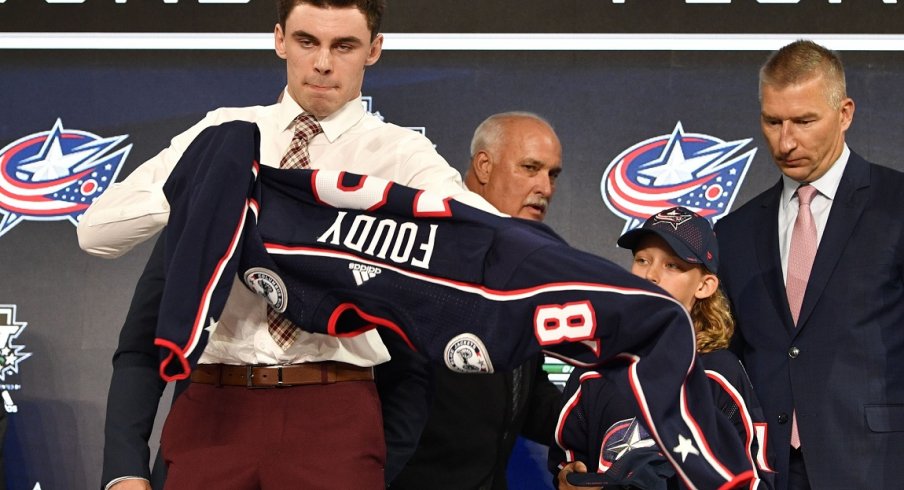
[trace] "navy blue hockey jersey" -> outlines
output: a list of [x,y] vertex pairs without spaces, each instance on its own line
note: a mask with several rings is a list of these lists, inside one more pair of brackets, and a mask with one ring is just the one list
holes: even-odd
[[624,393],[630,393],[653,436],[662,447],[682,447],[665,454],[688,487],[729,488],[749,481],[755,472],[730,422],[715,411],[705,375],[695,361],[693,329],[685,309],[659,289],[606,260],[574,249],[543,225],[492,215],[444,197],[372,177],[324,171],[274,169],[257,165],[259,134],[253,123],[233,122],[205,130],[186,151],[164,187],[171,209],[167,233],[167,276],[156,343],[163,349],[161,374],[166,380],[185,378],[205,347],[208,326],[217,323],[235,274],[279,311],[308,331],[343,336],[378,327],[396,333],[419,354],[459,372],[486,372],[513,368],[541,350],[578,366],[597,366],[607,361]]
[[[564,465],[573,461],[583,461],[590,472],[599,473],[600,480],[609,485],[633,485],[644,488],[679,488],[672,472],[662,468],[665,458],[660,455],[661,450],[641,422],[637,420],[634,404],[619,392],[606,370],[577,369],[569,378],[562,396],[564,401],[548,456],[548,465],[554,479]],[[774,472],[771,458],[766,451],[767,424],[761,407],[745,371],[738,358],[728,350],[718,350],[699,356],[708,376],[716,408],[732,422],[747,451],[748,459],[757,467],[757,477],[746,484],[745,488],[765,490],[774,488]],[[693,451],[688,445],[686,451]]]

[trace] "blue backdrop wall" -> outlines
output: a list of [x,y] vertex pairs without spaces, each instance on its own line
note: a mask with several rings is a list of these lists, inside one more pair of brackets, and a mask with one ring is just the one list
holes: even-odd
[[[273,20],[272,1],[205,2],[71,2],[0,0],[0,278],[0,392],[9,423],[3,452],[9,489],[78,489],[99,487],[106,392],[111,372],[110,360],[137,277],[150,251],[148,243],[116,261],[88,257],[78,249],[74,224],[85,206],[114,176],[119,180],[169,143],[169,139],[217,107],[271,103],[285,84],[285,67],[269,48]],[[606,172],[631,148],[654,152],[672,137],[697,146],[737,141],[741,172],[713,199],[694,197],[715,218],[758,193],[779,178],[759,134],[756,70],[769,51],[796,37],[809,36],[842,50],[848,73],[848,90],[858,105],[848,144],[868,159],[904,170],[899,144],[904,126],[904,48],[898,31],[904,19],[897,2],[708,2],[571,1],[553,2],[433,2],[393,0],[385,22],[388,50],[366,76],[364,91],[374,112],[399,125],[422,128],[450,163],[464,171],[472,129],[491,112],[529,110],[546,116],[556,128],[563,143],[565,169],[546,222],[575,246],[627,265],[628,256],[613,243],[633,218],[600,189]],[[61,157],[83,142],[104,141],[109,168],[96,177],[54,189],[62,194],[49,209],[36,209],[15,184],[34,176],[21,170],[28,157],[52,151],[56,139]],[[524,445],[518,448],[510,473],[513,488],[549,488],[542,446]],[[128,33],[170,32],[135,43]],[[447,34],[425,51],[431,33]],[[463,49],[473,39],[477,49]]]

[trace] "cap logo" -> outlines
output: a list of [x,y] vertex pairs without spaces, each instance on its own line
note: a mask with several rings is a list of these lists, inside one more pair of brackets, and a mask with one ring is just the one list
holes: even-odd
[[693,215],[681,212],[676,209],[673,209],[661,212],[654,216],[654,224],[662,223],[666,223],[672,226],[674,230],[677,230],[680,225],[692,219]]

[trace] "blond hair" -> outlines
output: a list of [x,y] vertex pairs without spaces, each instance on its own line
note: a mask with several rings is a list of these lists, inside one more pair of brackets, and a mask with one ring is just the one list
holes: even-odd
[[695,302],[690,313],[696,333],[696,346],[699,353],[703,354],[728,347],[734,331],[735,323],[730,308],[729,303],[720,286],[711,296]]
[[762,93],[764,85],[781,89],[822,77],[824,82],[825,96],[830,106],[834,109],[840,109],[843,100],[847,97],[845,75],[841,58],[837,53],[809,40],[798,40],[787,45],[773,53],[761,68],[759,79],[760,98],[762,102]]

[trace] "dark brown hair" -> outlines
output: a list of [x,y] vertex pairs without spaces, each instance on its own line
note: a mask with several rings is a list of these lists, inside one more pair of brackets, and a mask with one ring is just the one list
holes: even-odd
[[381,22],[384,11],[386,7],[386,0],[277,0],[276,3],[278,24],[285,30],[285,24],[288,16],[292,9],[301,4],[308,4],[318,8],[328,8],[332,7],[341,8],[355,7],[365,15],[368,27],[371,33],[371,41],[375,38],[380,31]]

